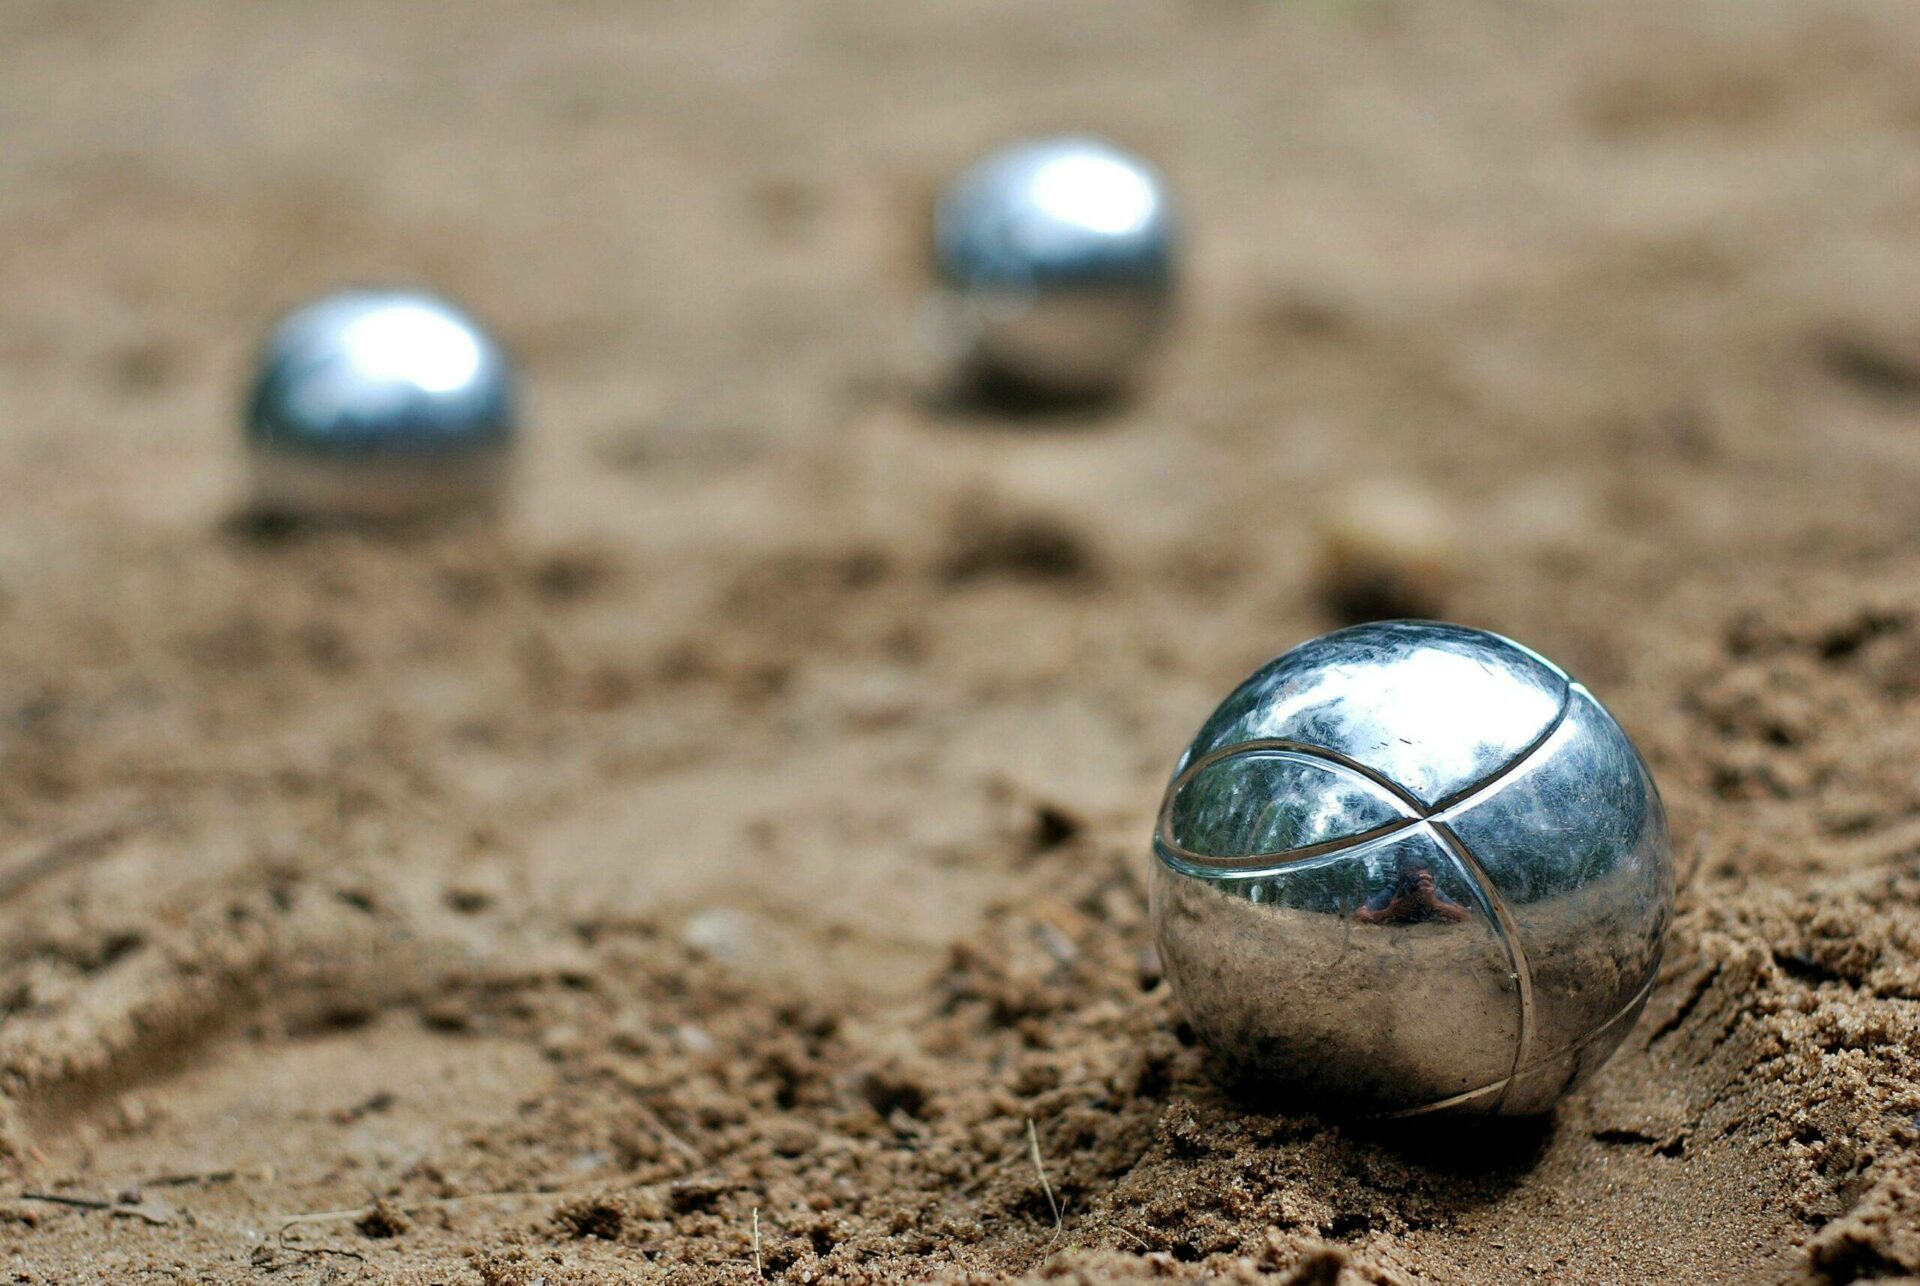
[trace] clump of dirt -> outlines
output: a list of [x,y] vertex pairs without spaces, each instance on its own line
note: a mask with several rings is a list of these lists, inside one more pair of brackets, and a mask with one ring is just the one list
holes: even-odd
[[1353,488],[1336,498],[1317,522],[1317,587],[1330,612],[1343,623],[1395,618],[1442,619],[1460,573],[1460,523],[1430,490],[1401,483],[1375,483]]
[[953,584],[996,578],[1072,584],[1093,581],[1098,575],[1098,562],[1084,537],[1052,515],[1028,513],[1014,514],[970,509],[956,524],[951,547],[941,566],[942,578]]
[[411,1222],[402,1210],[388,1200],[381,1199],[354,1221],[353,1227],[361,1236],[371,1240],[385,1240],[400,1237],[410,1229]]

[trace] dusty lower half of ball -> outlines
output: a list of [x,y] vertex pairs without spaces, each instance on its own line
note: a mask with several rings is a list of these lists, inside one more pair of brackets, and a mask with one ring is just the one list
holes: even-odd
[[1186,1016],[1229,1079],[1302,1106],[1373,1115],[1542,1113],[1605,1061],[1631,1028],[1651,990],[1672,912],[1675,880],[1665,813],[1647,768],[1619,725],[1587,690],[1537,654],[1494,634],[1431,622],[1389,622],[1346,629],[1302,645],[1255,673],[1221,704],[1181,759],[1160,812],[1150,884],[1154,928],[1165,971]]

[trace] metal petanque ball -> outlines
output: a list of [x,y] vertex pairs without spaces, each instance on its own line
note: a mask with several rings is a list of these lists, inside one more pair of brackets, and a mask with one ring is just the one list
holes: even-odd
[[1150,882],[1152,919],[1166,974],[1192,1026],[1233,1079],[1292,1101],[1370,1115],[1542,1113],[1605,1061],[1631,1028],[1650,993],[1673,909],[1674,873],[1664,809],[1646,767],[1619,725],[1587,690],[1537,654],[1494,634],[1435,622],[1386,622],[1337,631],[1289,651],[1246,680],[1209,718],[1181,760],[1160,810]]
[[1159,175],[1143,161],[1109,144],[1089,138],[1058,137],[1020,143],[995,153],[960,175],[939,202],[935,215],[933,255],[946,289],[940,299],[939,342],[974,373],[1055,395],[1082,396],[1107,393],[1124,384],[1165,326],[1172,297],[1175,251],[1172,213]]
[[403,290],[351,290],[334,294],[302,307],[278,322],[265,347],[248,403],[246,429],[257,507],[268,512],[320,518],[409,519],[494,505],[501,492],[515,429],[513,377],[508,359],[494,340],[461,310],[430,294]]

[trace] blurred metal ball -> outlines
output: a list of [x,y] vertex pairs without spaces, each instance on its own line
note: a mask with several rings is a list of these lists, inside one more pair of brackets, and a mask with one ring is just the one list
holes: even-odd
[[515,430],[514,387],[509,361],[497,343],[465,313],[433,295],[410,290],[348,290],[305,305],[278,322],[265,347],[248,404],[245,426],[259,508],[296,516],[387,519],[418,518],[456,510],[490,507],[499,499]]
[[940,302],[945,346],[977,373],[1057,395],[1105,394],[1126,383],[1167,322],[1171,304],[1176,252],[1172,214],[1161,178],[1146,162],[1102,141],[1073,136],[1023,142],[995,153],[959,176],[937,206],[934,231],[935,265],[947,288]]
[[1166,974],[1192,1026],[1234,1078],[1303,1103],[1374,1114],[1543,1112],[1605,1061],[1631,1028],[1651,990],[1673,909],[1674,873],[1664,809],[1647,769],[1621,728],[1586,689],[1536,654],[1492,633],[1436,623],[1392,622],[1348,628],[1301,645],[1258,671],[1220,705],[1183,756],[1161,809],[1150,881],[1152,919]]

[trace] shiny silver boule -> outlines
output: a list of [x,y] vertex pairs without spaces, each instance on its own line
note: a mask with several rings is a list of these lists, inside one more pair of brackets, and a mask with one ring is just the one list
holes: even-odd
[[947,288],[939,301],[939,342],[973,375],[1003,379],[1044,393],[1074,396],[1106,394],[1126,383],[1165,325],[1172,297],[1175,249],[1172,215],[1161,178],[1147,163],[1109,144],[1089,138],[1058,137],[1020,143],[995,153],[961,175],[946,192],[935,213],[934,248],[936,267]]
[[1369,1114],[1539,1114],[1604,1062],[1632,1027],[1653,985],[1673,907],[1674,873],[1664,808],[1643,762],[1620,727],[1587,690],[1538,655],[1497,635],[1447,624],[1389,621],[1334,632],[1289,651],[1246,680],[1209,718],[1181,760],[1160,812],[1150,884],[1153,925],[1166,974],[1189,1021],[1231,1077],[1290,1102]]
[[265,512],[317,518],[408,519],[495,505],[501,492],[515,429],[514,387],[509,361],[497,342],[460,310],[431,294],[406,290],[348,290],[314,301],[280,320],[267,342],[249,400],[245,423],[257,507]]

